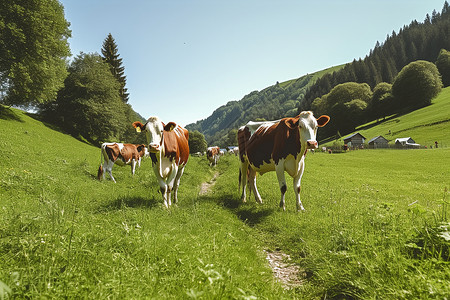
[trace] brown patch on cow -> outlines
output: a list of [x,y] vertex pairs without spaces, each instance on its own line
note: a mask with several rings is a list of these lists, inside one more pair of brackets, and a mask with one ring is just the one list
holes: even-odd
[[[189,156],[189,148],[188,141],[189,135],[189,131],[179,126],[169,131],[163,130],[164,139],[165,157],[169,158],[170,161],[173,161],[175,158],[176,163],[182,164],[186,164],[188,160]],[[168,128],[174,126],[168,124],[177,124],[170,122],[164,127]],[[178,134],[174,131],[178,131],[179,136],[176,135]]]
[[267,260],[273,272],[274,276],[282,285],[286,289],[290,289],[303,285],[306,275],[306,273],[300,269],[297,265],[293,264],[289,255],[279,250],[273,252],[269,251],[265,251]]
[[264,163],[269,163],[272,158],[276,165],[280,159],[285,158],[290,154],[296,158],[301,151],[300,134],[298,126],[298,117],[294,118],[285,118],[274,124],[268,128],[264,127],[258,128],[254,134],[250,138],[245,146],[246,153],[250,162],[255,166],[259,167]]
[[114,145],[108,145],[105,147],[105,151],[108,157],[108,159],[114,162],[117,160],[120,154],[120,149],[118,145],[116,144],[112,144]]

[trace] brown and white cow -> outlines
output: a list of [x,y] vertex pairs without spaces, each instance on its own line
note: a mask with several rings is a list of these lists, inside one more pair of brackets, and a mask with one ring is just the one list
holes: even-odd
[[210,167],[212,165],[217,165],[218,159],[219,161],[220,153],[220,148],[217,146],[207,147],[207,157],[210,163]]
[[157,117],[150,117],[145,125],[140,122],[134,122],[133,126],[138,132],[143,131],[146,133],[148,147],[152,161],[153,169],[158,181],[165,206],[167,207],[171,206],[171,194],[173,190],[173,202],[177,203],[177,192],[181,177],[189,157],[189,147],[188,142],[189,134],[187,130],[172,122],[165,124]]
[[112,174],[112,168],[114,164],[121,166],[127,165],[131,165],[131,171],[133,176],[135,173],[136,162],[140,166],[142,156],[148,156],[147,148],[143,145],[128,144],[118,143],[103,143],[101,146],[101,150],[103,163],[99,167],[97,177],[100,181],[102,176],[104,180],[105,178],[104,170],[107,171],[113,181],[116,182]]
[[330,118],[324,115],[316,119],[310,111],[302,112],[297,116],[292,118],[285,118],[276,121],[260,122],[250,122],[246,125],[241,127],[238,132],[239,151],[241,163],[240,174],[240,182],[243,186],[242,201],[246,202],[246,185],[248,180],[251,189],[254,193],[256,202],[262,203],[261,197],[257,189],[256,182],[256,172],[263,174],[270,171],[276,171],[277,176],[281,193],[281,198],[280,205],[285,211],[285,200],[284,196],[287,189],[284,172],[286,171],[293,179],[293,185],[296,197],[297,210],[304,210],[303,206],[300,199],[300,193],[301,179],[304,171],[305,161],[305,156],[308,149],[316,149],[318,145],[316,139],[317,128],[325,126],[329,122]]

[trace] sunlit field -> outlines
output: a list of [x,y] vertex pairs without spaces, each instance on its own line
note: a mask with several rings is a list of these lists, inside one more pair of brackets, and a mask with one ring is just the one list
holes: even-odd
[[[0,112],[0,151],[4,157],[0,166],[0,296],[10,295],[14,298],[58,298],[129,299],[144,298],[167,299],[318,299],[327,298],[400,299],[442,299],[450,295],[449,247],[450,243],[449,208],[450,148],[418,150],[364,150],[339,154],[309,153],[306,158],[306,168],[302,183],[301,196],[306,212],[296,212],[291,180],[287,175],[286,212],[278,208],[280,196],[275,172],[256,177],[263,205],[255,203],[252,195],[245,204],[241,203],[238,188],[238,157],[223,156],[216,167],[210,168],[205,158],[191,157],[181,180],[178,205],[165,210],[151,166],[151,161],[145,159],[133,178],[129,167],[113,167],[117,185],[109,179],[100,182],[95,178],[100,161],[100,149],[85,144],[54,130],[18,111],[3,108]],[[274,250],[286,252],[300,268],[301,285],[286,290],[274,277],[264,252]],[[199,195],[201,183],[209,181],[217,171],[219,174],[206,194]]]

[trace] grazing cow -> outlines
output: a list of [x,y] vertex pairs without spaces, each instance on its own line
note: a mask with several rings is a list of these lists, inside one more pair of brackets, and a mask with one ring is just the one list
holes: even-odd
[[173,202],[177,203],[177,192],[181,177],[189,157],[189,147],[188,142],[189,134],[187,130],[172,122],[165,124],[157,117],[150,117],[145,125],[140,122],[134,122],[133,126],[138,132],[143,131],[146,133],[147,141],[154,172],[160,185],[160,190],[163,198],[164,204],[167,208],[171,205],[171,194],[173,190]]
[[233,152],[235,155],[236,157],[239,153],[239,149],[240,148],[237,147],[233,148]]
[[308,149],[317,149],[316,135],[317,127],[322,127],[326,125],[330,118],[324,115],[316,119],[311,112],[307,112],[302,112],[297,116],[293,118],[285,118],[277,121],[259,122],[250,122],[246,125],[241,127],[238,132],[239,151],[241,163],[240,174],[240,185],[243,184],[242,201],[246,202],[246,185],[248,180],[251,189],[254,193],[257,202],[262,203],[261,197],[257,189],[256,182],[256,172],[263,174],[270,171],[276,171],[277,176],[281,193],[281,198],[280,205],[285,211],[285,201],[284,196],[287,188],[285,180],[285,170],[293,179],[293,184],[296,197],[297,210],[304,210],[300,198],[300,194],[301,178],[303,174],[305,164],[304,160]]
[[219,161],[220,152],[220,148],[217,146],[207,147],[207,157],[210,163],[210,167],[212,165],[217,165],[218,159]]
[[104,180],[105,178],[104,170],[107,171],[113,181],[116,183],[115,179],[112,174],[112,168],[114,164],[121,166],[127,165],[131,165],[131,171],[134,176],[135,170],[136,162],[140,168],[141,158],[144,156],[149,156],[147,149],[144,145],[125,144],[119,143],[103,143],[101,146],[101,152],[102,154],[101,159],[102,161],[99,167],[97,177],[100,181],[102,176]]

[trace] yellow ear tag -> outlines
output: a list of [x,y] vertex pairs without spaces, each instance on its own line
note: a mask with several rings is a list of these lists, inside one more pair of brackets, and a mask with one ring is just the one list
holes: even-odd
[[141,128],[140,127],[136,127],[136,130],[139,134],[141,132]]

